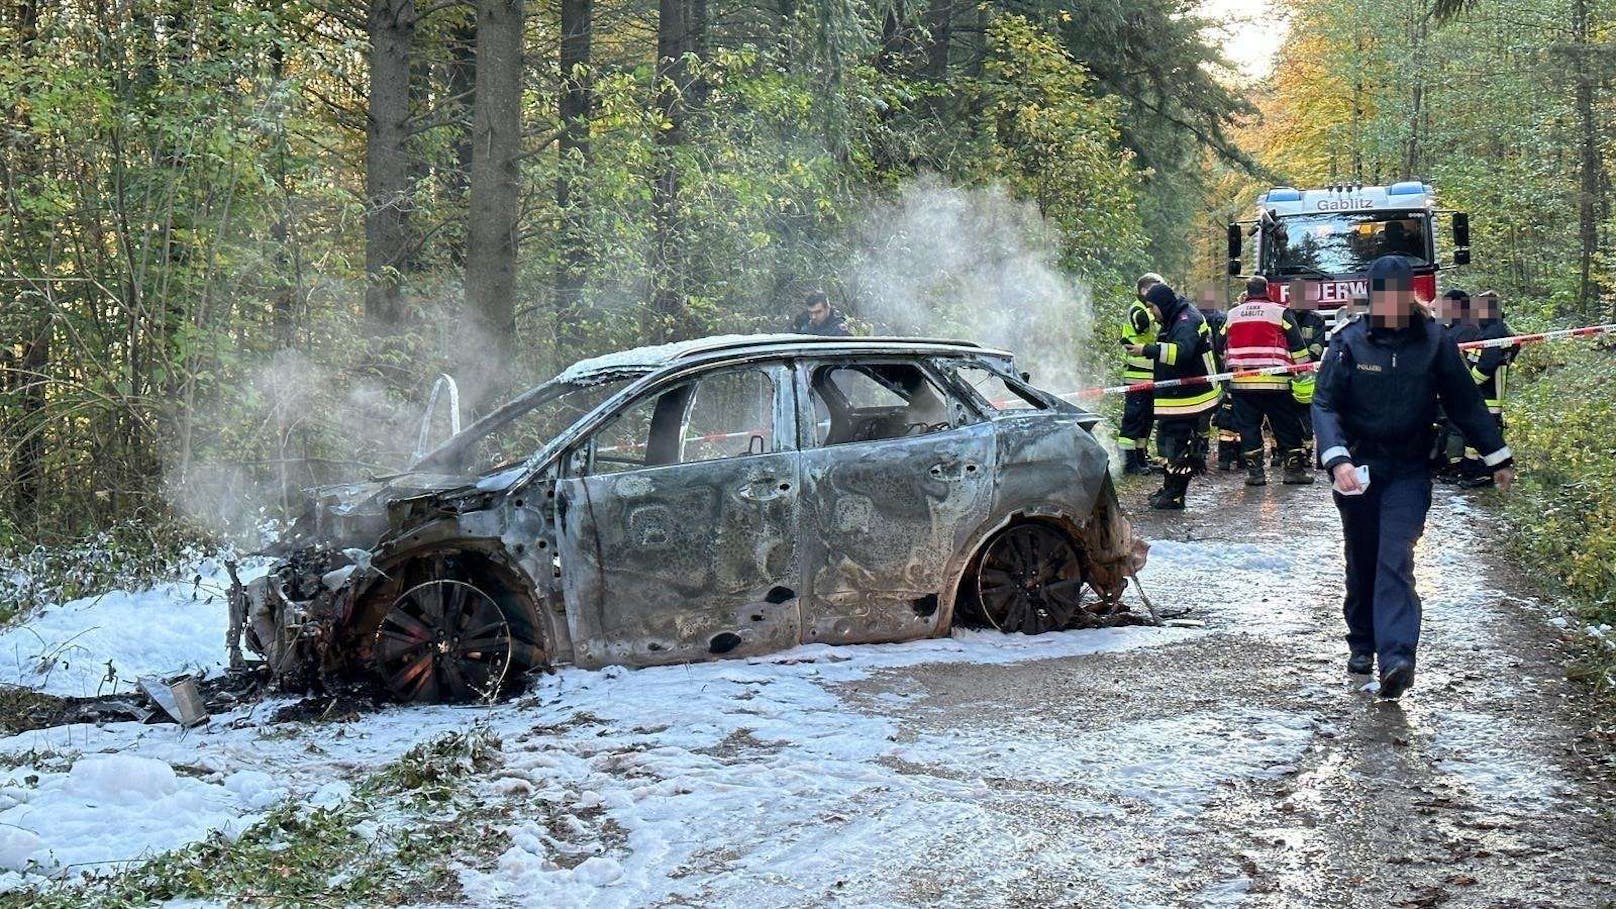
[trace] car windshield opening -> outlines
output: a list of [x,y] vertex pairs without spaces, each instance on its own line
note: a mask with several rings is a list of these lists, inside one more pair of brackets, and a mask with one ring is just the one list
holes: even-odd
[[422,460],[417,467],[430,467],[464,475],[485,475],[513,467],[535,454],[559,434],[637,378],[631,376],[595,383],[551,383],[511,402],[473,425]]

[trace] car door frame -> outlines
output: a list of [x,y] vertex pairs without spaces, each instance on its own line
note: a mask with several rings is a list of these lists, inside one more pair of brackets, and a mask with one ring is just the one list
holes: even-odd
[[[901,354],[829,355],[797,358],[794,371],[799,414],[798,448],[801,454],[801,539],[799,556],[803,564],[802,626],[805,643],[859,643],[906,640],[948,633],[960,553],[992,511],[997,443],[995,425],[926,358]],[[901,364],[916,367],[943,397],[950,411],[951,428],[914,436],[845,442],[823,448],[818,444],[812,385],[812,373],[821,366]],[[882,530],[895,530],[896,538],[880,537]]]
[[[794,372],[784,357],[714,364],[668,376],[622,402],[562,453],[557,484],[560,564],[575,662],[586,667],[610,664],[653,665],[760,654],[788,647],[800,640],[800,452]],[[726,458],[651,466],[611,473],[593,473],[590,455],[601,432],[622,414],[681,386],[732,371],[762,370],[774,379],[774,451]],[[756,583],[747,583],[744,565],[730,564],[715,551],[748,550],[756,560]],[[676,552],[675,545],[703,532],[720,535],[695,554]],[[679,566],[704,566],[706,573],[696,580],[668,574]],[[672,498],[684,511],[656,502],[659,493]],[[615,497],[627,497],[648,503],[634,510]],[[690,413],[687,401],[679,430]],[[691,513],[706,505],[710,514]]]

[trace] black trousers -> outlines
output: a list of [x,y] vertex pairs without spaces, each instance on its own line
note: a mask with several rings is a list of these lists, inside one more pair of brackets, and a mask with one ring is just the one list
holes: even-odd
[[1157,422],[1158,444],[1162,456],[1166,461],[1169,476],[1180,476],[1186,479],[1204,465],[1209,445],[1208,432],[1210,425],[1210,413],[1184,417],[1160,417]]
[[1234,389],[1232,393],[1234,401],[1234,419],[1242,441],[1242,451],[1248,454],[1265,450],[1262,428],[1263,421],[1266,416],[1281,451],[1290,452],[1302,449],[1302,433],[1300,420],[1294,400],[1288,390],[1246,390]]
[[1126,393],[1118,441],[1120,447],[1126,449],[1135,447],[1144,448],[1152,430],[1154,406],[1154,393],[1147,391]]

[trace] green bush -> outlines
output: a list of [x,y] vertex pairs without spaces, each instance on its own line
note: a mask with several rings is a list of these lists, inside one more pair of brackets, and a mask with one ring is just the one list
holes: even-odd
[[1616,623],[1616,392],[1616,346],[1580,343],[1543,345],[1524,349],[1512,376],[1507,433],[1522,475],[1517,492],[1505,499],[1513,545],[1525,564],[1537,569],[1591,627],[1586,650],[1574,670],[1603,696],[1616,696],[1616,639],[1607,630]]
[[28,539],[0,522],[0,624],[5,624],[44,605],[71,600],[112,589],[142,586],[173,579],[219,547],[196,529],[166,517],[135,517],[88,535],[70,539]]

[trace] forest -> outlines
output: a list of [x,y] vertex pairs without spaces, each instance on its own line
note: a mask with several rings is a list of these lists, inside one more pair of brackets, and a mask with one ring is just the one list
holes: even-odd
[[[581,357],[647,342],[784,328],[807,290],[820,288],[865,331],[967,336],[1017,347],[1049,378],[1113,380],[1119,365],[1110,338],[1135,274],[1158,270],[1185,291],[1228,293],[1221,231],[1267,186],[1424,179],[1475,220],[1475,262],[1450,280],[1500,292],[1517,327],[1584,324],[1612,313],[1612,10],[1607,0],[1275,0],[1271,70],[1254,75],[1223,55],[1215,22],[1186,0],[1104,0],[1082,3],[639,0],[373,0],[366,5],[307,0],[265,5],[230,0],[8,1],[0,9],[0,105],[5,113],[0,189],[0,540],[10,551],[111,533],[249,532],[286,517],[310,484],[399,469],[408,461],[424,401],[440,372],[459,380],[468,417]],[[1574,474],[1589,498],[1570,517],[1616,514],[1608,493],[1576,471],[1612,472],[1607,458],[1567,444],[1589,398],[1552,380],[1524,390],[1520,433],[1543,440],[1549,487]],[[1608,382],[1608,364],[1579,362],[1579,381]],[[1526,370],[1558,368],[1555,352],[1527,356]]]

